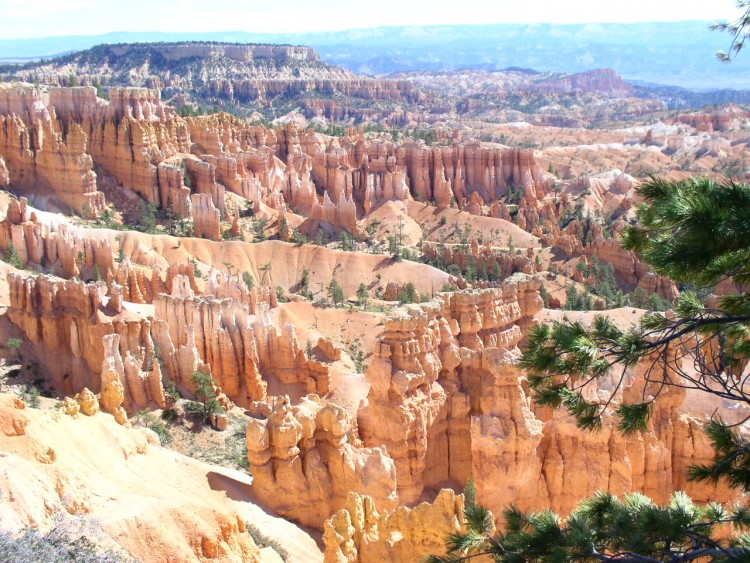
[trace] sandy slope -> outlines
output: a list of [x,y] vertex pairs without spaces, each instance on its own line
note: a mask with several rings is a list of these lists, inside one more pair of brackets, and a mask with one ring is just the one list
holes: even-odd
[[314,540],[294,525],[270,515],[251,503],[252,493],[249,476],[223,468],[199,462],[158,446],[157,436],[148,430],[121,427],[107,414],[70,417],[57,410],[20,409],[18,401],[9,395],[0,395],[0,497],[9,501],[0,504],[0,528],[16,530],[30,524],[46,529],[56,514],[75,514],[102,529],[136,557],[144,561],[272,561],[271,557],[261,558],[260,552],[244,530],[244,522],[254,523],[266,536],[278,539],[297,561],[322,561],[322,555]]
[[356,364],[352,357],[360,350],[364,353],[364,368],[370,362],[377,347],[377,342],[382,333],[384,313],[376,313],[317,306],[307,301],[281,304],[278,310],[281,323],[292,323],[295,327],[298,339],[303,343],[308,342],[314,347],[321,337],[331,340],[334,344],[342,349],[342,361],[331,364],[331,392],[330,401],[346,408],[355,416],[360,402],[366,399],[369,389],[369,385],[363,374],[358,372]]
[[[471,237],[480,237],[484,240],[496,241],[498,246],[505,246],[510,235],[516,248],[538,247],[542,245],[537,238],[510,222],[492,217],[478,216],[456,209],[449,208],[443,210],[415,201],[408,201],[407,206],[409,216],[421,226],[425,233],[426,240],[439,241],[445,236],[445,242],[460,243],[459,238],[453,234],[456,223],[463,229],[465,225],[471,226]],[[440,228],[439,223],[442,217],[446,217],[445,226]]]

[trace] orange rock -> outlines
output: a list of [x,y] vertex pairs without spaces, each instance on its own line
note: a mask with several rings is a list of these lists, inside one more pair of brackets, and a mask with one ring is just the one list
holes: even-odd
[[381,448],[359,448],[350,444],[351,436],[356,435],[356,422],[344,409],[333,404],[323,404],[317,396],[312,395],[303,399],[298,405],[290,406],[287,398],[281,398],[267,420],[251,419],[247,429],[248,458],[254,479],[254,489],[259,498],[278,513],[306,525],[322,530],[325,519],[344,506],[349,492],[354,491],[374,497],[378,505],[390,509],[395,508],[396,496],[395,471],[393,462]]

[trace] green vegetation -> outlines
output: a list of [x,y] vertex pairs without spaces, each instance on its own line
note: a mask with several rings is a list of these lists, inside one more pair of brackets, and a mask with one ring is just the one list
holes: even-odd
[[267,237],[265,231],[267,224],[267,219],[259,217],[260,218],[255,218],[252,222],[253,242],[262,242],[267,240]]
[[29,407],[34,408],[39,408],[40,404],[40,390],[34,385],[26,385],[23,390],[21,394],[21,398]]
[[148,203],[142,200],[140,202],[140,212],[136,221],[136,223],[132,226],[139,231],[151,234],[156,233],[157,225],[158,211],[153,203]]
[[247,271],[242,273],[242,280],[249,291],[253,290],[255,286],[255,281],[253,276],[251,272]]
[[300,280],[298,286],[298,293],[304,297],[312,300],[312,293],[309,288],[309,281],[310,274],[309,269],[303,268]]
[[[685,290],[674,307],[675,316],[654,312],[643,317],[640,327],[622,331],[603,315],[596,316],[590,327],[568,321],[537,325],[531,331],[520,364],[526,371],[536,404],[556,408],[565,407],[582,429],[600,429],[605,412],[614,409],[619,430],[628,435],[646,430],[655,403],[672,385],[707,393],[741,404],[750,405],[745,388],[745,369],[750,353],[750,295],[739,289],[706,305],[695,291]],[[669,506],[657,506],[641,495],[628,495],[622,501],[607,493],[600,493],[582,502],[566,521],[549,511],[526,515],[512,506],[505,511],[505,531],[492,536],[488,510],[467,502],[468,532],[449,537],[447,557],[430,557],[432,562],[466,560],[484,553],[496,561],[630,561],[635,562],[750,561],[750,534],[731,539],[715,530],[719,524],[732,523],[737,531],[750,528],[750,509],[743,507],[728,510],[715,503],[697,507],[684,493],[675,493]],[[644,201],[638,209],[638,224],[625,229],[624,247],[640,253],[658,274],[668,276],[682,284],[708,288],[729,277],[741,288],[750,281],[750,185],[699,178],[677,181],[651,179],[637,188]],[[723,478],[729,485],[750,492],[750,441],[729,424],[716,417],[704,428],[715,451],[714,460],[688,468],[688,480],[716,483]],[[634,402],[613,401],[624,383],[625,369],[647,361],[645,378],[651,382],[650,392]],[[607,388],[608,395],[587,399],[582,391],[595,380],[610,376],[616,385]],[[681,354],[669,354],[669,348],[680,346]],[[696,369],[684,370],[683,357]]]
[[[537,401],[557,407],[564,405],[573,406],[580,424],[587,427],[597,427],[610,402],[590,403],[583,399],[579,389],[590,380],[601,377],[617,366],[628,366],[653,355],[663,355],[649,370],[649,378],[670,387],[677,375],[685,377],[687,387],[711,393],[717,384],[724,398],[748,404],[750,400],[741,389],[740,367],[750,352],[747,332],[750,328],[750,298],[744,291],[723,297],[711,308],[706,307],[694,292],[685,290],[675,306],[677,316],[673,319],[657,312],[647,315],[638,331],[622,331],[604,317],[598,317],[589,330],[575,322],[540,325],[531,331],[528,348],[524,354],[523,364],[532,374],[528,380],[537,391]],[[729,183],[724,185],[703,178],[678,182],[654,180],[645,183],[639,190],[645,200],[638,212],[640,224],[625,230],[624,241],[626,248],[638,251],[656,272],[682,282],[710,286],[731,275],[738,284],[750,280],[750,185]],[[642,404],[620,406],[622,428],[638,429],[643,426],[654,401],[658,400],[659,392]],[[684,372],[681,364],[662,353],[668,345],[682,344],[698,361],[702,371],[696,375]],[[572,385],[572,377],[580,378]]]
[[606,308],[620,307],[624,305],[625,297],[618,287],[615,275],[615,270],[613,265],[599,260],[596,257],[590,265],[580,261],[577,268],[582,273],[583,277],[587,279],[593,276],[594,282],[591,289],[594,294],[602,298]]
[[196,370],[192,376],[192,380],[196,387],[194,394],[196,401],[187,402],[184,409],[187,413],[197,417],[201,423],[207,422],[211,416],[224,413],[223,409],[217,398],[216,387],[216,382],[210,375]]
[[19,338],[9,338],[6,343],[6,348],[11,354],[13,358],[17,359],[19,354],[20,349],[23,344],[23,340]]
[[200,269],[198,265],[197,260],[193,258],[189,259],[189,261],[190,265],[191,263],[193,267],[193,272],[195,277],[201,279],[203,278],[203,273]]
[[653,311],[667,311],[672,305],[668,300],[664,299],[655,293],[650,293],[641,287],[638,287],[628,298],[632,306]]
[[493,533],[494,517],[468,494],[465,509],[468,531],[447,537],[447,556],[429,556],[425,563],[441,563],[463,561],[483,556],[492,561],[507,563],[544,562],[568,562],[591,563],[603,561],[638,563],[661,562],[679,563],[709,559],[713,561],[747,561],[750,556],[750,536],[744,536],[736,542],[711,538],[720,525],[730,523],[742,529],[750,527],[750,510],[741,506],[727,512],[721,505],[713,503],[700,507],[682,492],[674,493],[668,506],[658,506],[645,496],[635,493],[628,495],[622,500],[606,492],[601,492],[581,503],[566,520],[549,511],[527,514],[512,506],[503,512],[503,531]]
[[366,309],[367,305],[367,301],[369,297],[369,292],[366,285],[362,282],[359,286],[356,293],[357,299],[359,305]]
[[100,98],[105,100],[109,100],[108,92],[99,82],[95,81],[91,84],[96,88],[96,96]]
[[357,373],[363,373],[366,371],[365,356],[360,340],[357,338],[347,343],[347,352],[352,359],[355,365],[355,369]]
[[138,412],[135,418],[138,424],[155,432],[159,438],[161,445],[166,445],[172,441],[172,437],[165,423],[164,417],[160,418],[155,417],[148,408]]
[[544,285],[542,285],[539,290],[540,296],[542,299],[545,308],[549,308],[550,304],[549,297],[549,295]]
[[329,284],[327,290],[327,294],[330,300],[337,306],[343,303],[345,299],[345,295],[343,290],[341,286],[334,277]]
[[415,303],[419,301],[419,296],[415,286],[412,282],[407,282],[401,289],[398,294],[398,300],[402,303]]
[[565,310],[578,311],[585,311],[594,309],[593,299],[590,293],[585,290],[579,293],[575,285],[571,284],[566,288],[566,299]]
[[9,242],[8,247],[6,248],[4,261],[8,263],[13,267],[17,269],[23,269],[24,264],[17,252],[12,242]]
[[730,62],[744,47],[745,42],[750,36],[750,0],[737,0],[736,3],[738,9],[742,10],[742,14],[738,19],[733,22],[723,22],[710,26],[712,30],[717,30],[730,33],[732,40],[729,49],[725,52],[720,50],[716,55],[719,60],[723,62]]
[[388,243],[389,253],[391,254],[392,260],[397,262],[402,259],[402,250],[399,244],[397,236],[395,234],[388,237]]
[[348,230],[343,230],[340,237],[341,250],[346,251],[352,251],[354,248],[354,240],[352,235]]

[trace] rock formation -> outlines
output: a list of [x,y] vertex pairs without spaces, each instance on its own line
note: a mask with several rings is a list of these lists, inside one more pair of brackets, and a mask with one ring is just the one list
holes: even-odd
[[464,525],[464,500],[462,495],[457,495],[448,489],[443,489],[432,503],[422,503],[412,509],[401,506],[394,511],[378,511],[371,497],[350,493],[343,508],[326,521],[323,538],[326,545],[325,563],[361,563],[379,561],[417,561],[431,554],[443,553],[445,537],[462,529]]
[[104,197],[97,189],[92,160],[88,153],[87,136],[78,124],[72,124],[63,131],[55,118],[54,109],[51,113],[43,104],[36,89],[29,86],[21,88],[11,85],[3,84],[0,88],[0,108],[7,111],[0,111],[0,156],[4,157],[5,183],[41,198],[48,197],[80,214],[98,215],[104,209]]
[[[379,352],[366,373],[371,386],[368,404],[358,411],[359,430],[365,446],[385,446],[395,463],[399,500],[403,503],[417,502],[426,489],[450,480],[462,483],[475,476],[480,500],[497,512],[512,502],[526,509],[550,508],[566,513],[580,499],[603,487],[619,494],[631,490],[641,490],[664,503],[675,486],[684,487],[697,499],[731,498],[731,493],[726,489],[685,483],[685,465],[710,451],[699,436],[700,421],[678,415],[683,396],[676,392],[655,418],[652,433],[628,439],[608,425],[602,433],[592,434],[581,431],[564,412],[548,413],[532,407],[521,373],[514,365],[518,345],[532,317],[541,307],[537,282],[518,273],[507,280],[501,288],[444,294],[426,305],[405,307],[387,318]],[[642,379],[634,372],[627,386],[634,395]],[[694,444],[687,456],[683,444]]]
[[86,388],[102,395],[101,406],[115,415],[119,422],[124,423],[126,418],[124,409],[131,413],[155,405],[163,407],[165,403],[160,370],[155,360],[150,321],[139,316],[131,314],[112,298],[107,298],[104,284],[54,280],[47,276],[25,278],[11,273],[8,277],[10,289],[9,319],[23,331],[24,337],[34,344],[33,357],[39,362],[54,385],[63,393],[71,396]]
[[257,495],[261,501],[270,505],[279,513],[303,524],[320,529],[328,516],[344,507],[349,492],[354,491],[374,497],[380,507],[391,509],[396,506],[395,470],[393,462],[382,448],[364,448],[360,446],[355,422],[346,410],[331,403],[325,404],[315,395],[310,395],[292,407],[286,397],[277,403],[266,420],[252,419],[247,428],[248,457]]
[[[87,416],[28,408],[18,399],[4,393],[0,398],[0,447],[3,451],[0,493],[3,499],[13,498],[13,502],[3,502],[0,508],[5,533],[17,533],[31,525],[44,534],[55,525],[70,529],[92,542],[108,549],[117,542],[132,556],[146,562],[173,558],[192,563],[209,560],[240,562],[265,562],[246,529],[245,522],[251,519],[250,503],[228,501],[223,492],[213,490],[205,475],[223,470],[160,448],[156,435],[151,430],[126,428],[116,424],[108,415],[92,413]],[[218,474],[227,482],[234,482],[234,476]]]

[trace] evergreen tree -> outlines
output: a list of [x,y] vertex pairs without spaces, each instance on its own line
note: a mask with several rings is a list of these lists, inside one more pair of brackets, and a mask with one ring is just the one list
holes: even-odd
[[334,304],[335,305],[341,304],[345,300],[345,296],[343,290],[341,286],[334,277],[329,284],[327,291],[329,297]]
[[729,62],[743,49],[745,41],[750,37],[750,0],[737,0],[736,4],[738,9],[742,10],[742,14],[735,22],[725,22],[717,24],[711,26],[711,29],[728,32],[732,37],[732,41],[727,52],[719,51],[716,55],[719,60],[723,62]]
[[308,268],[303,268],[299,284],[299,291],[301,295],[306,296],[309,294],[309,275],[310,273]]
[[451,534],[446,541],[446,556],[429,556],[425,563],[442,563],[464,561],[479,557],[489,560],[506,563],[543,562],[601,562],[654,563],[661,562],[682,563],[694,561],[747,561],[750,556],[750,535],[735,542],[711,538],[719,525],[730,523],[742,529],[750,527],[750,510],[741,506],[729,511],[714,503],[702,507],[694,504],[688,496],[681,492],[673,493],[669,506],[657,506],[642,494],[632,493],[621,500],[609,493],[599,492],[593,498],[583,501],[565,521],[550,511],[527,514],[512,506],[504,511],[504,531],[495,533],[494,518],[487,509],[475,503],[474,496],[467,485],[465,508],[467,531]]
[[246,271],[242,273],[242,279],[245,285],[249,291],[253,290],[255,286],[255,281],[253,276],[251,272],[247,271]]
[[345,251],[349,251],[353,250],[353,238],[350,232],[344,229],[341,234],[341,239],[340,241],[341,245],[341,249]]
[[253,238],[253,242],[262,242],[268,239],[265,231],[267,224],[267,218],[262,218],[257,218],[252,222]]
[[201,418],[201,422],[205,422],[213,415],[223,413],[224,411],[218,399],[218,395],[216,391],[216,383],[211,375],[199,371],[195,371],[192,376],[192,380],[195,386],[195,391],[194,393],[197,403],[189,403],[186,406],[186,411]]
[[418,301],[418,293],[415,286],[412,282],[407,282],[398,293],[398,298],[400,302],[405,303],[414,303]]
[[12,242],[9,242],[8,246],[5,252],[5,261],[15,268],[18,269],[23,269],[24,264],[17,252]]
[[366,308],[367,304],[367,300],[369,296],[369,291],[364,283],[360,283],[356,294],[360,306],[362,306]]
[[390,235],[388,238],[389,247],[389,251],[394,261],[401,261],[401,247],[399,246],[398,237],[395,235]]

